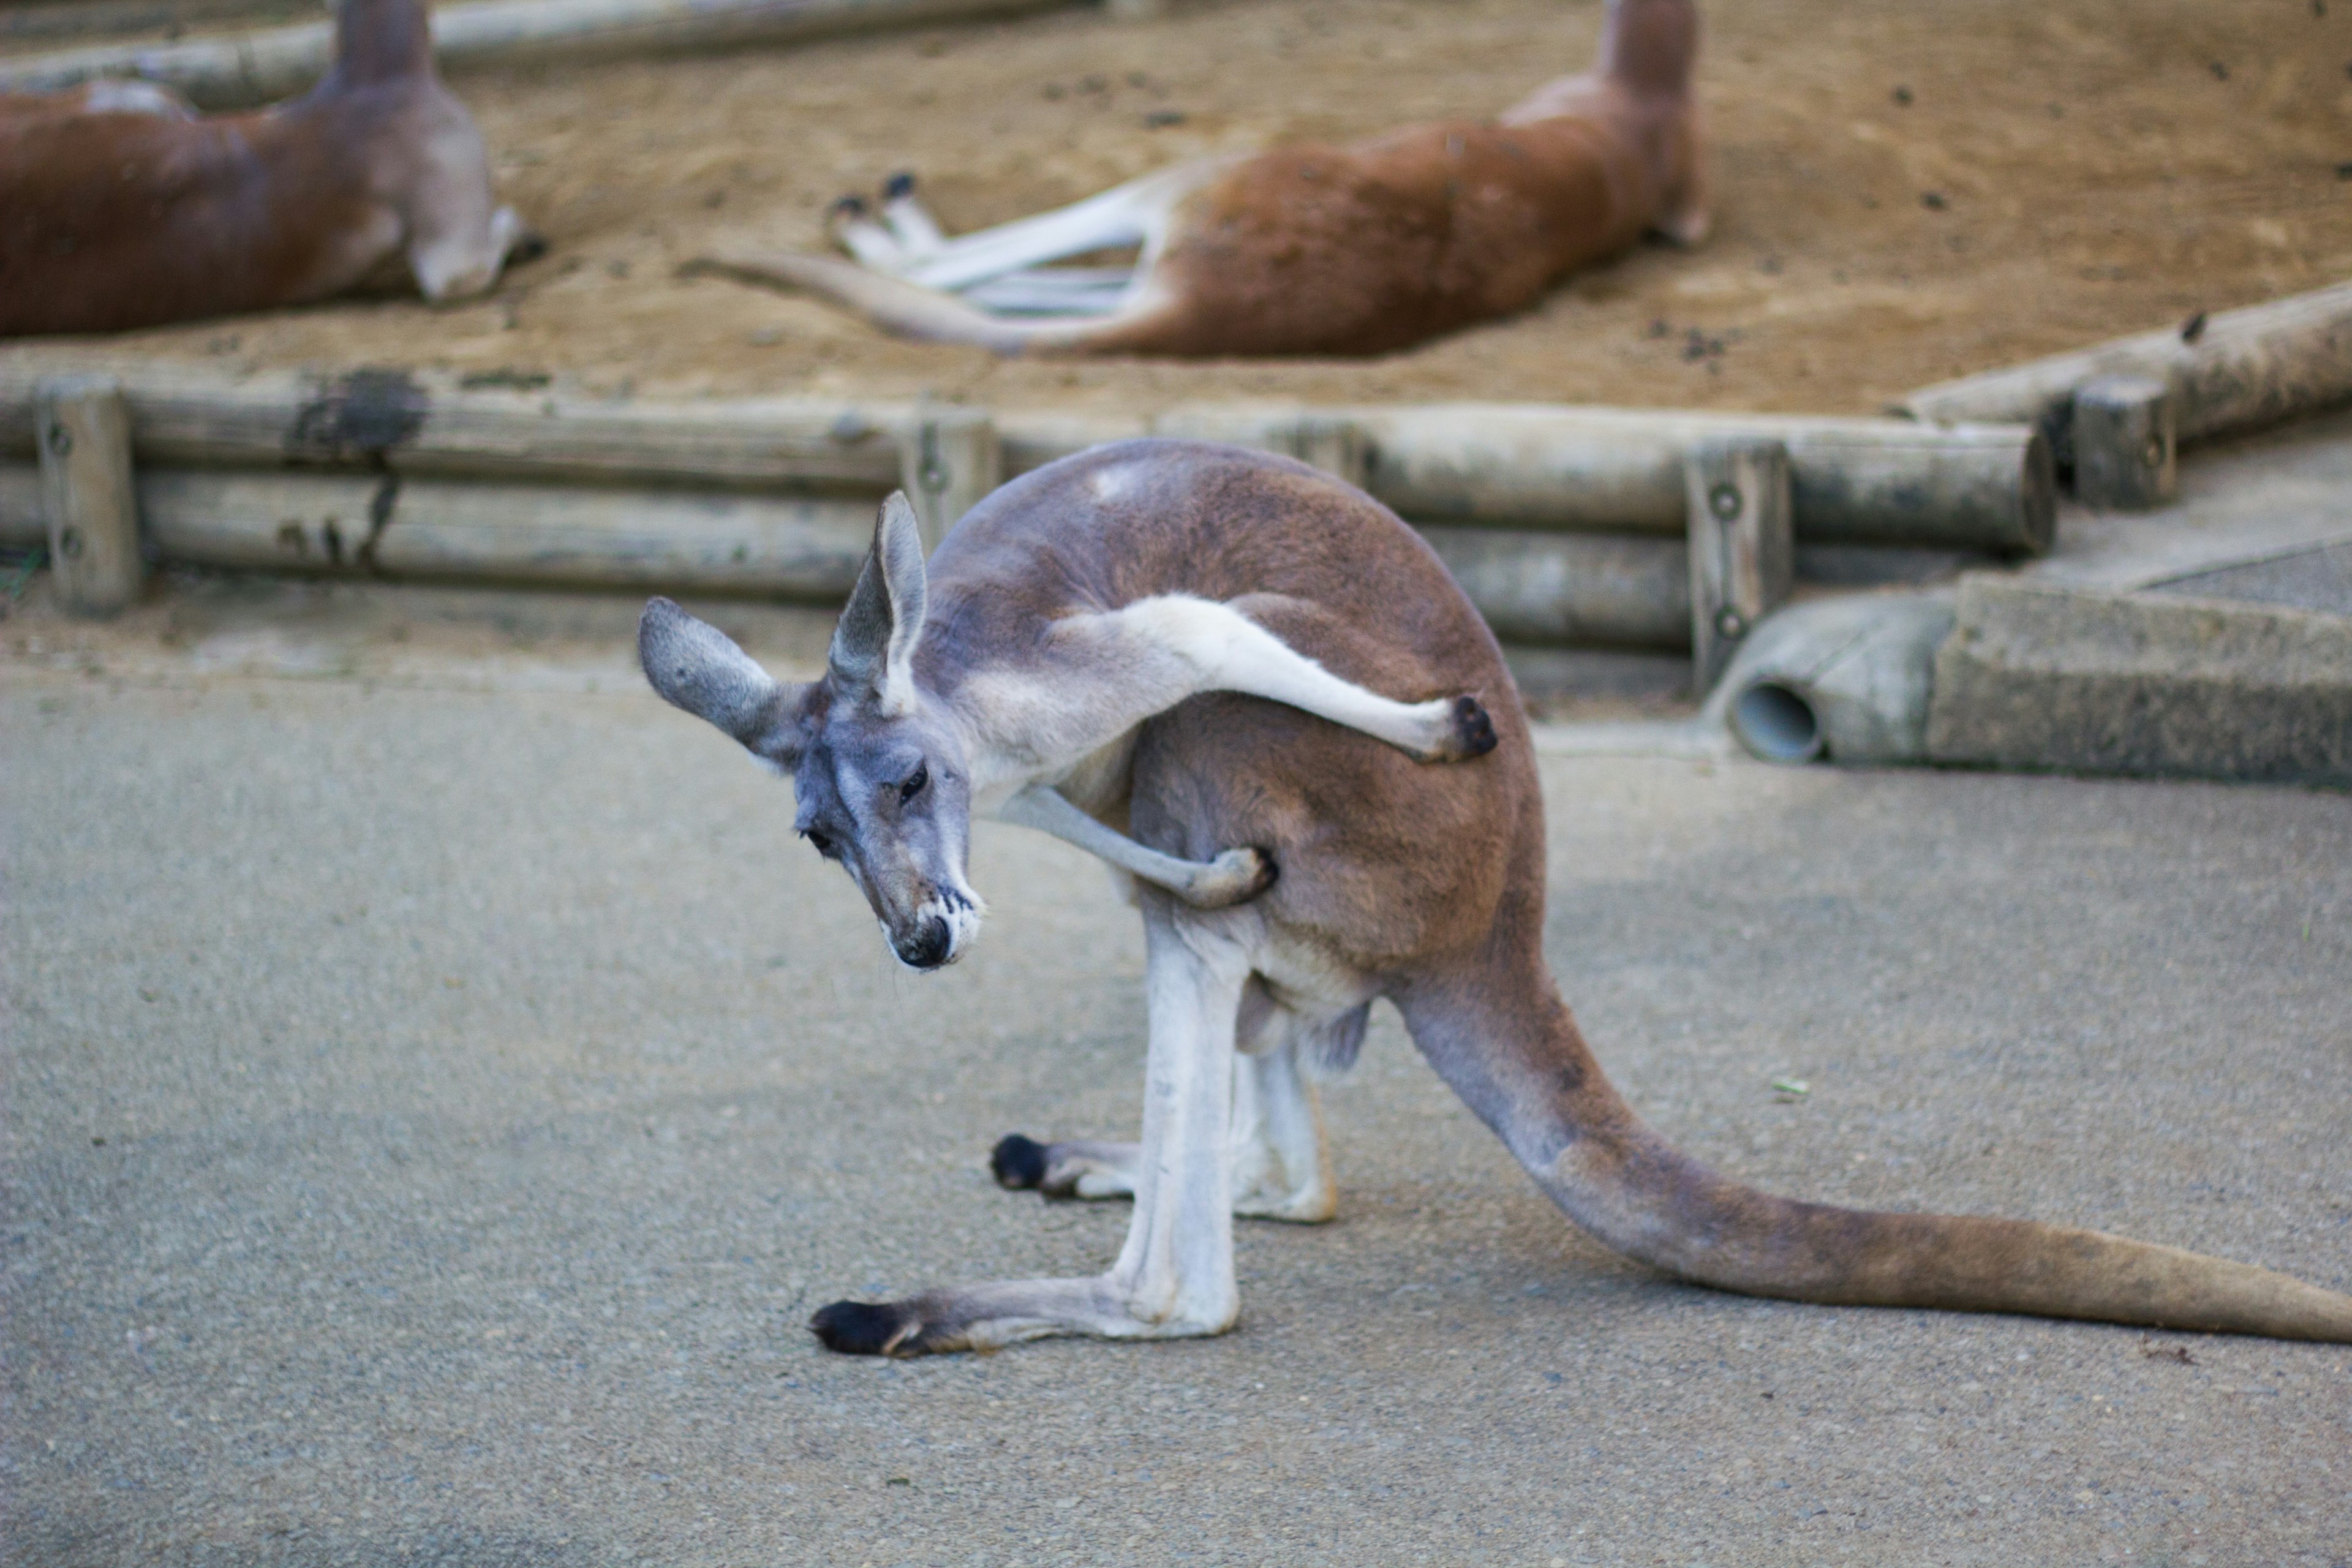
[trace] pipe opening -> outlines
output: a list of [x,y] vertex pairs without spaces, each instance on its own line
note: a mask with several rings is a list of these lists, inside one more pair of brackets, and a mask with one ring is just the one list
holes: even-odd
[[1780,763],[1803,763],[1822,755],[1824,746],[1821,725],[1811,703],[1795,689],[1773,680],[1760,680],[1748,687],[1732,703],[1731,723],[1735,735],[1750,752],[1764,760]]

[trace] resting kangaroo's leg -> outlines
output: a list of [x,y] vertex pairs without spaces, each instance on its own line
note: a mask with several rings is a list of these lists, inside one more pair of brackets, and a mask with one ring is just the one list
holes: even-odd
[[[896,234],[886,228],[900,252],[898,263],[876,268],[928,288],[954,291],[1024,268],[1097,250],[1138,244],[1149,250],[1162,233],[1176,201],[1224,166],[1213,161],[1158,171],[1064,207],[942,241],[936,249],[921,255],[910,253]],[[858,247],[851,247],[852,254],[866,262]]]
[[1250,963],[1231,923],[1248,917],[1186,912],[1163,895],[1145,893],[1149,1034],[1143,1134],[1131,1227],[1116,1264],[1099,1278],[1014,1281],[938,1290],[888,1303],[838,1302],[817,1312],[811,1326],[830,1348],[849,1352],[907,1355],[961,1349],[982,1349],[1058,1333],[1087,1333],[1116,1338],[1164,1338],[1217,1333],[1231,1326],[1239,1308],[1233,1257],[1227,1145],[1235,1017]]
[[1202,692],[1231,691],[1282,702],[1388,742],[1423,761],[1460,761],[1485,754],[1496,744],[1491,720],[1476,698],[1466,695],[1408,703],[1381,697],[1329,672],[1227,604],[1173,594],[1138,600],[1118,610],[1071,616],[1058,623],[1046,647],[1053,669],[1003,683],[1003,716],[990,724],[1012,737],[1011,748],[1050,758],[1082,758],[1144,721]]
[[1195,908],[1214,909],[1243,901],[1263,890],[1272,882],[1275,869],[1261,851],[1248,847],[1226,850],[1212,862],[1189,861],[1147,848],[1088,816],[1054,789],[1034,784],[1013,795],[995,814],[1002,820],[1043,831],[1070,843],[1140,879],[1171,892]]

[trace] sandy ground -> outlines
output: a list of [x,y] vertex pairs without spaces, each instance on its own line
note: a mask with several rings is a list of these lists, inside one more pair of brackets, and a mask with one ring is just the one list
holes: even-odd
[[[997,1192],[982,1160],[1002,1132],[1120,1135],[1140,1094],[1139,938],[1093,866],[1055,843],[983,827],[973,870],[995,913],[968,961],[928,980],[892,966],[847,880],[791,840],[788,799],[724,742],[631,685],[593,690],[627,656],[604,608],[467,627],[452,597],[385,588],[311,625],[295,590],[251,584],[89,637],[60,668],[37,597],[12,618],[0,689],[0,1562],[35,1565],[1148,1564],[2253,1563],[2335,1568],[2352,1536],[2352,1350],[2072,1324],[1769,1304],[1666,1285],[1571,1231],[1381,1017],[1355,1076],[1329,1092],[1342,1214],[1330,1227],[1240,1226],[1243,1322],[1224,1339],[1151,1347],[1062,1342],[901,1366],[827,1356],[801,1327],[814,1304],[941,1281],[1100,1268],[1127,1213]],[[2341,796],[2247,788],[1557,758],[1548,763],[1551,960],[1613,1076],[1670,1137],[1740,1178],[1832,1200],[2061,1218],[2242,1257],[2352,1287],[2352,1189],[2342,1110],[2352,1096],[2352,818]],[[737,626],[782,659],[817,620],[741,609]],[[331,640],[360,622],[385,634],[359,655]]]
[[940,395],[1004,405],[1113,403],[1139,408],[1227,395],[1385,401],[1486,397],[1869,412],[1915,384],[2352,275],[2352,5],[2296,0],[2147,0],[2124,11],[2095,0],[1986,0],[1929,7],[1883,0],[1775,0],[1713,5],[1703,87],[1716,132],[1717,235],[1695,254],[1653,247],[1573,280],[1534,312],[1373,363],[1003,363],[978,351],[896,343],[813,302],[672,273],[720,235],[812,247],[828,201],[912,168],[953,228],[1011,219],[1190,155],[1293,139],[1349,137],[1428,116],[1488,113],[1589,58],[1600,15],[1593,0],[1239,0],[1183,5],[1167,21],[1118,25],[1090,9],[774,51],[458,78],[492,145],[503,191],[555,245],[486,302],[436,312],[412,301],[363,302],[0,353],[80,352],[205,359],[229,365],[411,363],[514,378],[550,374],[599,391]]

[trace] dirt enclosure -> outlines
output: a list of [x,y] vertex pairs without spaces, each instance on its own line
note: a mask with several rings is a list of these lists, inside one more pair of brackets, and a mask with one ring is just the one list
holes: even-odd
[[1498,398],[1868,412],[1911,385],[2352,276],[2352,0],[1978,0],[1928,6],[1900,0],[1715,0],[1702,77],[1713,127],[1717,232],[1694,253],[1654,246],[1568,282],[1531,313],[1377,360],[1200,363],[1002,361],[980,350],[898,343],[814,301],[674,273],[719,236],[814,248],[827,203],[911,168],[952,229],[1017,217],[1192,154],[1290,140],[1352,137],[1412,119],[1491,112],[1591,56],[1599,0],[1195,0],[1162,21],[1121,25],[1089,8],[769,51],[458,76],[489,142],[503,193],[553,244],[485,301],[438,311],[409,300],[360,301],[104,339],[9,344],[0,354],[198,359],[224,366],[394,363],[641,395],[939,395],[1002,405],[1161,405],[1223,395],[1363,401]]

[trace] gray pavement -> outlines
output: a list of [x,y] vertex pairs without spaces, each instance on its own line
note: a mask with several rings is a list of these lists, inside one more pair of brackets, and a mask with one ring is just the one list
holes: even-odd
[[[1139,1099],[1140,945],[1133,920],[1076,853],[1011,829],[982,829],[973,875],[995,912],[972,957],[937,978],[898,972],[847,881],[790,837],[788,791],[624,679],[625,609],[593,605],[562,628],[435,629],[432,595],[365,601],[366,647],[187,597],[104,635],[22,613],[0,625],[0,955],[5,1142],[0,1142],[0,1552],[10,1564],[1906,1563],[2352,1562],[2352,1348],[1744,1300],[1664,1283],[1573,1233],[1382,1019],[1353,1079],[1328,1092],[1343,1215],[1327,1228],[1242,1226],[1243,1323],[1223,1340],[1149,1347],[1066,1341],[903,1365],[828,1357],[801,1325],[835,1297],[1103,1265],[1126,1213],[997,1192],[983,1156],[1002,1132],[1125,1134]],[[1550,758],[1552,961],[1610,1069],[1644,1112],[1700,1157],[1772,1188],[1848,1202],[2030,1214],[2209,1249],[2352,1287],[2352,798],[2298,790],[1923,773],[1845,773],[1660,758]],[[740,611],[793,658],[822,641]]]

